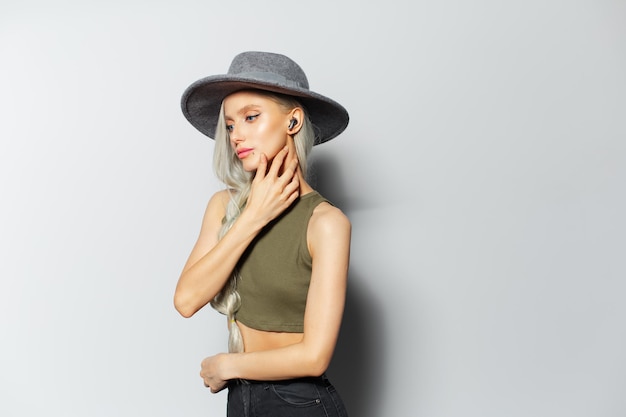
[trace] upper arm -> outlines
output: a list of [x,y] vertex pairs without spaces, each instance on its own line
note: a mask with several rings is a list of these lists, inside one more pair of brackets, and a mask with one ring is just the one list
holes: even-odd
[[204,214],[200,231],[198,238],[193,248],[183,269],[183,273],[192,266],[218,243],[218,236],[226,210],[226,207],[230,198],[228,190],[223,190],[214,194],[208,203]]
[[330,361],[336,344],[344,309],[349,261],[351,225],[348,219],[339,209],[328,204],[321,204],[314,212],[309,225],[307,238],[312,259],[312,272],[306,306],[304,322],[304,343],[313,350],[320,363],[323,372]]

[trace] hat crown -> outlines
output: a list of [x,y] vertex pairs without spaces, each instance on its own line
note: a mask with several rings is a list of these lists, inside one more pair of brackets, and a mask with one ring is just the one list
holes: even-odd
[[181,99],[181,108],[185,116],[192,125],[201,132],[211,138],[215,138],[216,128],[219,122],[220,108],[225,97],[240,90],[254,89],[292,97],[303,107],[313,127],[315,136],[315,145],[331,140],[344,131],[349,121],[349,116],[345,108],[334,100],[310,90],[307,78],[301,67],[287,56],[271,52],[247,51],[238,54],[232,60],[227,74],[211,75],[198,80],[186,89]]
[[274,82],[296,88],[309,89],[307,77],[301,67],[296,62],[285,56],[280,54],[265,52],[249,51],[238,54],[232,61],[228,71],[228,75],[257,79],[264,81]]

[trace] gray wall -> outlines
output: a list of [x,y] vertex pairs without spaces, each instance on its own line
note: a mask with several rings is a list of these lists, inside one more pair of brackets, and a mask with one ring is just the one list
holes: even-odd
[[233,55],[243,50],[272,50],[290,55],[306,69],[313,90],[334,97],[351,111],[351,125],[339,139],[315,148],[315,184],[351,217],[354,226],[349,295],[343,331],[330,372],[354,416],[486,417],[545,416],[626,416],[625,241],[626,120],[626,3],[618,1],[392,1],[372,3],[352,1],[178,2],[3,2],[0,14],[0,279],[0,416],[224,416],[225,393],[209,394],[198,376],[200,359],[225,348],[225,320],[209,308],[187,320],[176,314],[171,301],[177,277],[196,237],[206,201],[219,187],[210,167],[213,143],[192,129],[180,113],[179,98],[186,85],[205,75],[225,72]]

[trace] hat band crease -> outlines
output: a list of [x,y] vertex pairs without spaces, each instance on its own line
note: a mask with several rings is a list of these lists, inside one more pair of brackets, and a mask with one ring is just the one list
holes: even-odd
[[279,74],[272,73],[266,72],[244,72],[236,74],[237,77],[248,78],[264,82],[271,82],[293,88],[306,88],[301,85],[297,82],[290,80]]

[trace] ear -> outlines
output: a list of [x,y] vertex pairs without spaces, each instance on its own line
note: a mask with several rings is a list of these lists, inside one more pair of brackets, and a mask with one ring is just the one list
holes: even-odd
[[289,122],[287,128],[287,133],[292,136],[298,133],[302,126],[302,122],[304,118],[304,113],[301,107],[296,107],[289,112],[288,117]]

